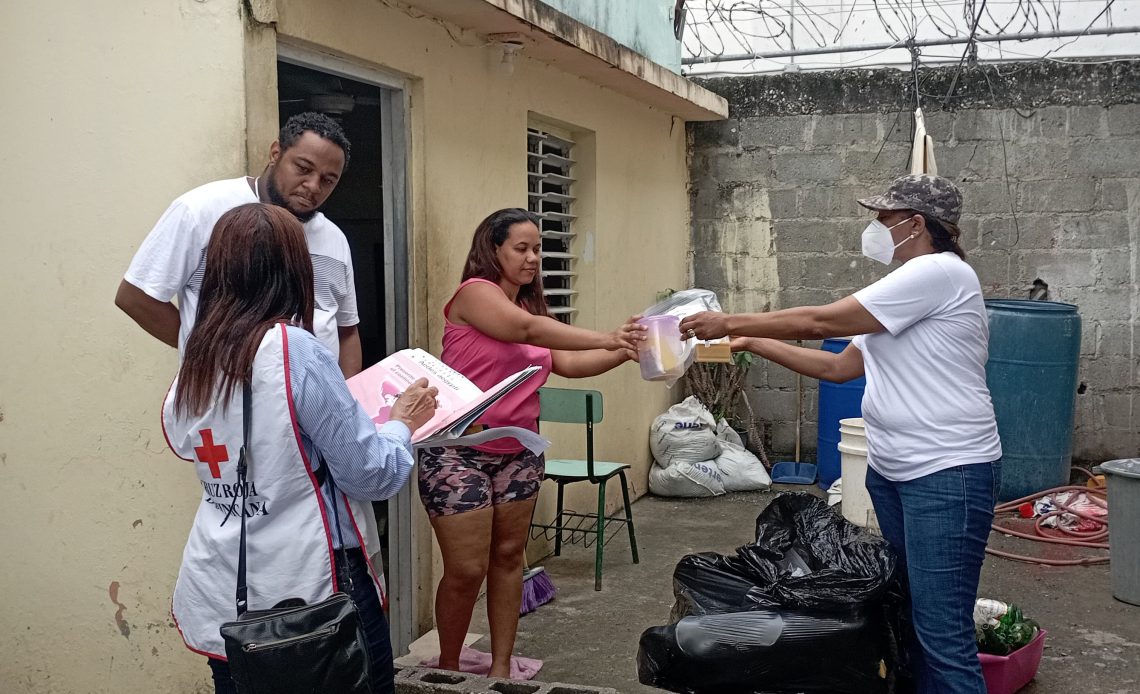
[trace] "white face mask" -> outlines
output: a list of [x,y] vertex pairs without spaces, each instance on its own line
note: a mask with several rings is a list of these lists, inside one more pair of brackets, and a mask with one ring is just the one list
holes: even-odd
[[862,254],[868,258],[887,265],[893,261],[895,249],[915,237],[917,233],[913,234],[896,245],[889,230],[911,220],[907,218],[889,227],[885,226],[882,222],[877,219],[871,221],[862,233]]

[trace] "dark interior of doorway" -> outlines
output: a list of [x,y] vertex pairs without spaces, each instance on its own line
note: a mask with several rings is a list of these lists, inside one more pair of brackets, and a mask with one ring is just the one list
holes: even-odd
[[347,170],[322,210],[345,233],[351,248],[355,277],[364,365],[371,365],[385,356],[385,339],[383,263],[384,243],[383,217],[380,88],[375,86],[278,61],[279,114],[282,125],[290,116],[306,111],[319,111],[337,120],[344,128],[351,146],[351,160]]
[[[279,118],[282,125],[290,116],[307,111],[322,112],[338,121],[343,127],[351,146],[351,161],[344,175],[322,210],[327,217],[342,229],[349,243],[352,257],[360,322],[359,326],[364,367],[374,364],[386,355],[383,201],[382,189],[381,104],[382,91],[379,87],[285,62],[278,61]],[[385,574],[388,566],[387,502],[376,502],[375,507],[383,549]]]

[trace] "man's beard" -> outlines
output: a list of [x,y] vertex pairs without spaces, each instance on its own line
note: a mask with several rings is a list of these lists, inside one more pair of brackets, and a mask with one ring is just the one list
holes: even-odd
[[314,217],[319,210],[319,207],[303,213],[298,212],[291,207],[276,185],[274,171],[273,167],[270,167],[266,176],[266,189],[268,197],[271,203],[284,208],[296,217],[300,222],[305,223]]

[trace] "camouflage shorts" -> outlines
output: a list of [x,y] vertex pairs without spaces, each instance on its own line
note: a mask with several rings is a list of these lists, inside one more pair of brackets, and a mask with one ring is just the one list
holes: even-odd
[[534,454],[527,450],[513,454],[488,453],[465,447],[432,447],[421,451],[419,455],[418,485],[421,499],[429,516],[436,517],[472,511],[512,502],[530,499],[538,493],[544,474],[544,456]]

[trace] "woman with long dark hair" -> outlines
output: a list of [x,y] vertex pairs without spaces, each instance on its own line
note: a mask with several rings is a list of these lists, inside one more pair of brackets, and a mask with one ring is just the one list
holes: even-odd
[[[236,498],[246,497],[248,609],[267,609],[290,597],[316,603],[338,590],[348,593],[356,605],[366,637],[374,692],[393,692],[392,654],[379,584],[361,548],[363,543],[346,498],[377,500],[391,497],[403,486],[413,465],[410,434],[434,415],[436,391],[421,381],[404,392],[393,406],[391,420],[379,429],[351,397],[335,358],[311,332],[314,303],[312,265],[300,222],[282,207],[254,203],[237,207],[220,217],[209,242],[196,322],[187,340],[182,365],[163,407],[164,432],[175,455],[194,463],[203,494],[185,550],[172,601],[172,612],[188,648],[209,658],[217,693],[234,692],[218,627],[237,616],[234,602],[240,523],[233,518]],[[246,485],[238,485],[236,465],[244,445],[249,469]],[[250,415],[250,438],[244,438],[243,415]],[[242,390],[250,388],[250,411],[246,414]],[[341,528],[332,528],[334,503]]]
[[[445,325],[442,360],[484,389],[528,365],[540,365],[542,370],[498,402],[475,424],[477,429],[510,426],[536,430],[539,407],[538,391],[551,373],[577,379],[598,375],[636,358],[636,348],[645,330],[632,318],[609,334],[571,326],[550,317],[544,297],[541,276],[541,241],[538,216],[526,210],[511,207],[492,213],[477,226],[458,290],[444,308]],[[444,573],[436,592],[435,613],[441,648],[440,667],[458,671],[461,648],[481,584],[486,577],[492,656],[491,677],[508,677],[518,620],[527,532],[544,471],[544,458],[528,451],[516,440],[509,437],[471,448],[431,448],[420,454],[419,489],[443,555]]]
[[[680,329],[702,340],[734,335],[733,350],[749,351],[810,377],[842,383],[866,374],[867,386],[862,402],[868,448],[867,486],[882,534],[899,555],[908,581],[915,638],[907,648],[921,694],[986,694],[977,652],[972,613],[1001,477],[1001,447],[986,378],[989,327],[980,284],[958,241],[962,199],[958,186],[944,177],[910,174],[894,180],[885,193],[857,201],[877,214],[861,235],[864,255],[885,265],[898,260],[902,265],[872,285],[830,305],[799,307],[761,314],[701,313],[683,320]],[[856,335],[840,355],[789,345],[780,340],[829,338]]]

